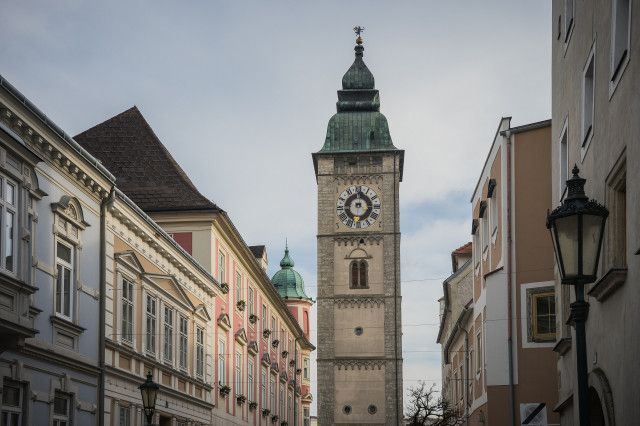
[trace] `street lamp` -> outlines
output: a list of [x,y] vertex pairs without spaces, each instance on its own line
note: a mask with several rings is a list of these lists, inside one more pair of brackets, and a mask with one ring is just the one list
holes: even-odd
[[550,230],[562,284],[575,286],[575,302],[571,303],[570,319],[573,323],[576,335],[576,353],[578,388],[579,417],[581,426],[589,426],[589,414],[588,379],[585,324],[588,315],[589,305],[584,299],[584,285],[595,281],[608,211],[605,207],[587,197],[584,192],[585,179],[580,177],[578,168],[574,165],[572,178],[567,181],[567,195],[562,204],[547,215],[547,228]]
[[139,386],[141,392],[145,416],[147,420],[147,424],[151,425],[153,420],[153,416],[155,409],[157,395],[159,387],[158,384],[154,383],[152,379],[152,375],[150,371],[149,371],[145,382]]

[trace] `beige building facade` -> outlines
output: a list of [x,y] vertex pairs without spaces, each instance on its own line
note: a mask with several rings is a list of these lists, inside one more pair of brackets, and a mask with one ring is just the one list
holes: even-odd
[[470,329],[469,363],[475,373],[470,391],[469,424],[476,425],[486,424],[499,425],[520,424],[535,412],[536,421],[557,422],[557,415],[551,410],[557,402],[555,364],[557,357],[551,350],[556,339],[555,299],[552,246],[545,228],[545,215],[551,204],[550,168],[551,122],[545,121],[517,127],[511,127],[511,119],[507,117],[500,120],[491,148],[471,199],[473,222],[472,230],[473,310]]
[[324,147],[313,156],[318,188],[318,341],[322,342],[318,354],[318,425],[344,424],[390,425],[401,424],[403,415],[401,310],[400,283],[399,184],[402,178],[404,152],[392,144],[386,119],[379,111],[379,93],[375,90],[373,76],[362,60],[363,53],[362,38],[357,38],[355,61],[342,80],[342,90],[338,91],[337,113],[329,120]]
[[472,401],[473,382],[475,377],[475,371],[472,364],[473,352],[470,348],[473,344],[470,333],[472,327],[473,301],[472,244],[468,243],[452,252],[452,273],[443,283],[443,296],[440,300],[440,326],[437,341],[442,347],[442,398],[464,418],[468,417]]
[[[640,371],[637,367],[637,353],[640,348],[640,337],[636,325],[640,320],[640,294],[637,287],[640,277],[639,239],[640,183],[639,150],[640,122],[637,118],[640,105],[640,4],[632,0],[603,2],[592,0],[577,2],[564,0],[553,3],[552,74],[552,105],[553,123],[551,159],[552,165],[552,207],[558,206],[566,193],[565,183],[574,164],[580,169],[580,176],[586,179],[585,193],[609,209],[597,281],[586,288],[589,313],[586,325],[586,338],[591,424],[614,425],[635,424],[640,416],[638,397]],[[576,368],[573,328],[565,325],[569,318],[569,305],[574,298],[573,290],[567,286],[561,286],[556,276],[558,340],[555,349],[560,357],[557,366],[559,381],[559,401],[555,409],[559,414],[562,426],[578,424]]]

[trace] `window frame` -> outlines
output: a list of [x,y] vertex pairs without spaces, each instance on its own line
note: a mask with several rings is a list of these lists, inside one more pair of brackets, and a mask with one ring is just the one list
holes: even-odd
[[[51,407],[52,419],[52,426],[70,426],[72,423],[72,417],[73,409],[72,411],[73,404],[72,395],[59,391],[55,391],[54,396],[54,402]],[[55,398],[60,398],[66,400],[66,414],[56,413],[55,402]]]
[[[157,354],[157,339],[158,309],[159,303],[158,298],[148,293],[145,296],[145,352],[155,357]],[[150,315],[149,308],[149,301],[153,302],[153,311]],[[148,344],[152,341],[152,345]]]
[[[118,416],[118,425],[121,426],[131,426],[131,406],[129,405],[124,405],[121,403],[119,403],[118,408],[119,411]],[[123,412],[125,415],[125,421],[123,424]]]
[[568,45],[575,26],[575,0],[564,0],[564,13],[563,26],[565,35],[564,40],[565,45]]
[[568,117],[566,117],[561,131],[558,144],[559,148],[558,160],[559,162],[559,199],[563,200],[567,190],[566,182],[569,178],[569,158]]
[[196,340],[195,363],[195,374],[198,379],[203,379],[205,374],[205,331],[204,327],[196,325]]
[[303,360],[303,379],[308,380],[310,380],[310,361],[309,357],[305,357]]
[[248,289],[248,295],[247,299],[248,313],[249,315],[253,315],[255,314],[254,293],[254,288],[248,285],[247,287]]
[[594,42],[586,61],[582,74],[582,101],[581,110],[582,134],[581,145],[581,159],[583,160],[590,145],[593,138],[595,122],[594,123],[595,111],[595,83],[596,79],[595,42]]
[[135,304],[135,282],[124,275],[120,275],[120,334],[120,341],[130,346],[134,345],[135,314],[134,310]]
[[[18,244],[21,216],[25,210],[22,207],[21,185],[18,181],[10,177],[5,173],[0,173],[0,234],[1,238],[0,251],[0,269],[5,273],[15,277],[19,275],[20,266]],[[11,234],[12,268],[7,268],[7,253],[8,243],[7,236]],[[9,213],[12,215],[12,225],[10,234],[6,231],[8,222],[6,219]],[[6,199],[8,192],[8,187],[13,187],[13,202]]]
[[266,409],[268,406],[267,393],[268,379],[268,375],[267,371],[265,367],[261,367],[260,393],[261,405],[262,409]]
[[[539,343],[544,343],[553,342],[556,340],[557,332],[556,322],[555,295],[555,289],[552,287],[543,287],[529,290],[528,293],[530,318],[531,324],[531,330],[530,337],[532,342]],[[537,309],[538,311],[537,300],[542,298],[549,298],[553,301],[554,307],[553,312],[550,312],[548,316],[553,320],[549,322],[553,325],[554,331],[549,333],[542,333],[538,331],[538,316]]]
[[247,375],[247,398],[250,402],[254,401],[254,376],[255,364],[252,358],[248,356]]
[[243,388],[242,371],[243,355],[241,351],[236,351],[235,356],[235,381],[234,385],[235,391],[236,396],[243,395]]
[[218,342],[218,370],[217,375],[218,375],[217,379],[220,386],[225,385],[226,373],[226,362],[225,358],[226,354],[226,342],[224,338],[220,338]]
[[483,367],[483,355],[482,351],[483,347],[482,336],[482,332],[481,330],[476,333],[476,347],[477,345],[476,352],[477,352],[476,359],[476,367],[475,365],[476,373],[476,378],[480,377]]
[[[174,359],[175,344],[174,340],[175,336],[175,322],[176,310],[172,307],[164,304],[163,309],[163,344],[162,359],[165,364],[173,365]],[[171,313],[171,320],[167,323],[167,313]]]
[[[74,295],[76,270],[75,271],[76,258],[76,247],[71,243],[61,238],[55,238],[55,255],[56,273],[54,297],[54,311],[56,316],[72,321],[74,318],[74,306],[75,299]],[[69,311],[69,316],[64,313],[64,307],[62,304],[64,300],[61,295],[61,307],[59,312],[56,300],[60,283],[60,276],[59,267],[65,268],[69,270],[69,286],[67,307]],[[58,256],[58,246],[59,244],[64,246],[70,250],[70,261],[63,259]]]
[[[25,394],[25,385],[22,383],[5,377],[3,381],[3,387],[2,398],[0,401],[0,422],[5,422],[5,415],[10,416],[11,420],[17,415],[18,424],[23,424],[26,405],[24,400]],[[5,397],[7,394],[6,389],[9,387],[18,389],[18,400],[17,398],[18,405],[7,405],[5,402]]]
[[236,302],[243,300],[242,287],[242,276],[240,272],[236,270],[235,285],[235,290]]
[[[188,367],[188,353],[189,341],[188,337],[189,333],[189,319],[185,316],[178,313],[178,368],[184,371],[186,371]],[[184,331],[183,326],[185,326]]]
[[[633,0],[614,0],[612,3],[611,36],[611,44],[609,97],[610,100],[620,80],[626,69],[631,51],[631,46],[632,4]],[[618,28],[620,21],[618,11],[621,2],[627,2],[626,15],[621,18],[626,17],[626,33],[618,33]],[[625,46],[618,55],[620,45]],[[624,43],[621,43],[620,38],[624,38]]]
[[221,250],[219,250],[218,265],[218,280],[220,284],[222,284],[226,283],[226,257],[225,253]]
[[[355,259],[350,262],[349,269],[349,289],[369,289],[368,272],[368,262],[364,259]],[[364,285],[362,282],[364,276]]]

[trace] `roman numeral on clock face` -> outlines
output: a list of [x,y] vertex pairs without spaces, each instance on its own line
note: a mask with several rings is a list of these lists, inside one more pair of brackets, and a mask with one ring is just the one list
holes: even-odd
[[340,221],[346,226],[353,229],[361,229],[370,227],[379,217],[381,205],[379,195],[371,188],[364,185],[353,185],[344,189],[340,194],[336,203],[336,213]]

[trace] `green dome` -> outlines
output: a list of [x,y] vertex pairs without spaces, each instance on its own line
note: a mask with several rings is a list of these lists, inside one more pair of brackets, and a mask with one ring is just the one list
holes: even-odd
[[337,112],[329,121],[324,145],[319,153],[332,153],[390,151],[397,149],[392,142],[386,117],[380,111],[380,99],[379,92],[375,87],[375,81],[373,75],[363,61],[363,55],[364,47],[359,43],[355,48],[355,60],[342,79],[342,90],[338,90]]
[[272,282],[283,299],[297,299],[312,300],[305,292],[304,287],[304,281],[299,273],[293,269],[294,262],[289,255],[289,251],[287,246],[283,259],[280,261],[281,271],[276,272],[272,278]]

